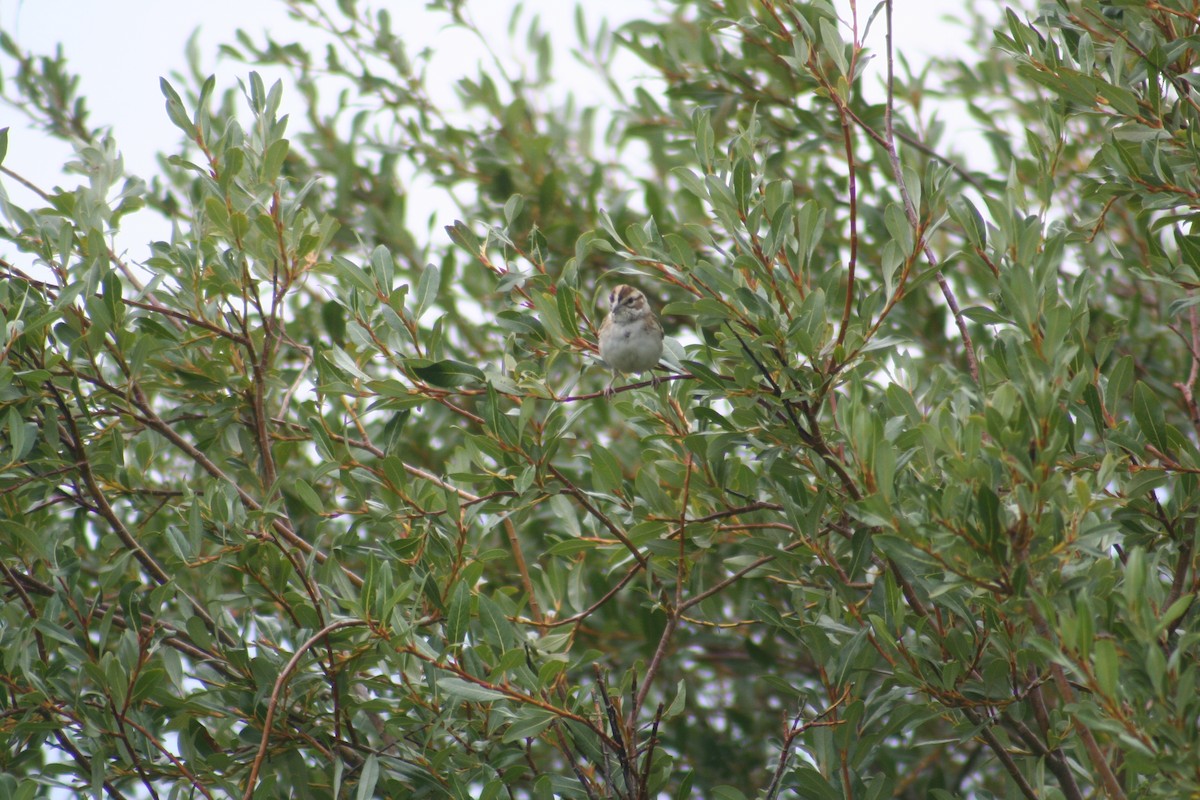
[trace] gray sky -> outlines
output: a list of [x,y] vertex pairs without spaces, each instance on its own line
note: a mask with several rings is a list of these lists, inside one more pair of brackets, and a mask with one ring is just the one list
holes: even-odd
[[[184,45],[189,35],[199,27],[204,69],[216,72],[218,88],[233,85],[251,69],[245,65],[215,59],[217,44],[231,40],[235,30],[241,27],[261,42],[260,32],[269,29],[278,40],[318,41],[303,26],[288,19],[284,3],[267,0],[207,0],[202,4],[175,0],[0,0],[0,25],[25,49],[44,54],[61,43],[71,69],[81,77],[81,94],[87,98],[92,126],[111,126],[129,170],[146,178],[157,171],[156,154],[174,149],[180,134],[167,120],[158,79],[185,68]],[[411,42],[413,52],[428,44],[436,54],[430,80],[449,91],[456,77],[475,72],[471,56],[480,49],[466,33],[441,27],[444,15],[426,12],[424,0],[380,0],[370,5],[390,8],[396,28]],[[926,54],[961,48],[962,35],[940,18],[959,6],[956,0],[896,0],[897,45],[915,65]],[[12,125],[6,165],[44,188],[75,179],[61,177],[60,167],[70,154],[69,148],[23,126],[18,114],[0,105],[0,126]],[[566,52],[576,41],[571,0],[525,0],[526,16],[536,13],[561,49],[554,66],[565,90],[586,98],[598,85],[595,78]],[[506,58],[506,30],[516,0],[475,0],[468,6],[482,30],[495,30],[494,44]],[[593,25],[603,15],[616,24],[665,4],[648,0],[580,0]],[[869,44],[878,51],[883,49],[883,18],[879,18],[871,31]],[[135,229],[131,238],[142,241],[163,236]],[[873,2],[858,2],[859,12],[865,17],[873,7]],[[18,202],[25,200],[8,180],[4,183]],[[138,244],[125,242],[135,260],[140,256]],[[836,0],[845,17],[850,0]]]

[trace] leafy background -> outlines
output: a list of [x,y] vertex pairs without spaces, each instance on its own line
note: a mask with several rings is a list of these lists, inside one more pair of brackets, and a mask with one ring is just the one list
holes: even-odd
[[[692,0],[618,27],[578,25],[579,47],[602,73],[614,50],[638,57],[663,91],[612,79],[603,130],[591,98],[551,104],[552,42],[534,23],[522,30],[532,67],[521,75],[484,65],[449,99],[431,95],[399,14],[352,4],[288,3],[326,47],[245,34],[223,48],[246,69],[236,86],[197,72],[162,82],[166,114],[183,138],[148,181],[128,173],[108,132],[91,127],[63,57],[31,55],[6,34],[4,99],[51,135],[72,143],[74,185],[46,189],[24,180],[18,151],[4,158],[4,187],[25,185],[36,203],[3,202],[2,557],[3,784],[14,797],[51,796],[54,787],[113,797],[1040,797],[1180,797],[1197,791],[1195,479],[1200,328],[1193,299],[1200,254],[1191,225],[1197,196],[1192,43],[1200,18],[1189,3],[1047,5],[994,19],[967,9],[962,29],[979,55],[912,74],[888,45],[890,6],[838,17],[828,4]],[[670,339],[663,381],[632,381],[607,401],[594,352],[598,302],[617,281],[636,283],[660,310]],[[409,222],[412,174],[452,193],[451,247]],[[957,152],[928,97],[963,102],[992,147],[989,160]],[[136,265],[112,247],[126,215],[148,208],[172,226]],[[473,30],[462,2],[433,2],[448,23]]]

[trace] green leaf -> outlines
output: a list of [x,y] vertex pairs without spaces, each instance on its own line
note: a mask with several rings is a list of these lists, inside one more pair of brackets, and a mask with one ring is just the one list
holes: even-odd
[[374,286],[377,287],[376,291],[387,293],[392,292],[395,284],[395,262],[391,252],[387,247],[380,245],[371,250],[370,263],[374,279]]
[[330,262],[337,274],[359,288],[371,295],[376,295],[379,289],[362,268],[342,256],[334,255]]
[[480,593],[476,598],[479,616],[478,621],[482,634],[482,641],[492,645],[503,651],[514,649],[518,643],[518,637],[513,627],[513,623],[507,618],[498,604],[494,600]]
[[725,181],[715,175],[707,175],[704,180],[710,202],[716,214],[735,215],[738,207],[737,202],[732,191]]
[[1123,406],[1133,382],[1134,368],[1134,359],[1127,355],[1120,358],[1108,373],[1104,394],[1105,405],[1109,414],[1115,416]]
[[292,484],[293,490],[297,496],[310,510],[319,515],[323,513],[323,504],[319,496],[306,481],[298,478]]
[[485,375],[480,369],[468,364],[448,359],[434,362],[422,359],[414,359],[409,361],[409,367],[420,379],[434,386],[445,388],[451,388],[474,383],[485,383]]
[[1158,624],[1155,630],[1155,639],[1165,632],[1172,629],[1184,612],[1190,608],[1195,598],[1195,593],[1187,593],[1182,595],[1177,599],[1162,613]]
[[470,619],[471,601],[470,587],[461,580],[455,587],[447,606],[446,621],[448,642],[452,644],[461,644],[468,629]]
[[1119,662],[1115,644],[1111,638],[1101,637],[1095,640],[1093,649],[1094,653],[1094,664],[1097,681],[1105,697],[1111,700],[1119,700],[1117,689],[1119,677]]
[[437,295],[439,283],[439,270],[433,263],[425,265],[419,280],[415,297],[416,305],[413,316],[420,319],[431,306]]
[[886,227],[893,240],[905,254],[911,253],[914,247],[914,237],[912,227],[901,205],[897,203],[892,203],[887,206],[884,216]]
[[1086,596],[1082,595],[1078,599],[1076,605],[1076,623],[1077,627],[1076,646],[1083,658],[1090,658],[1095,640],[1095,635],[1092,609]]
[[1160,452],[1167,453],[1171,451],[1167,433],[1162,400],[1149,389],[1143,382],[1139,381],[1135,386],[1134,392],[1133,413],[1143,434]]
[[367,381],[371,380],[370,376],[361,369],[349,355],[346,351],[339,347],[335,346],[328,349],[326,353],[333,364],[351,376],[360,380]]
[[289,142],[285,139],[280,139],[270,143],[264,155],[259,177],[265,183],[273,183],[278,179],[289,150]]
[[[1192,271],[1194,276],[1200,279],[1200,235],[1193,234],[1189,235],[1176,230],[1175,237],[1183,263],[1187,265]],[[0,162],[3,158],[3,147],[0,143]]]
[[620,464],[610,450],[599,444],[594,444],[591,449],[592,483],[595,491],[610,493],[618,493],[623,487],[624,479]]
[[474,257],[479,257],[483,252],[482,243],[463,221],[456,220],[452,225],[446,226],[445,230],[451,239],[453,241]]
[[506,201],[503,211],[504,220],[506,225],[511,226],[523,207],[524,203],[522,196],[518,194],[514,194]]
[[712,172],[715,157],[715,139],[711,121],[711,110],[704,106],[698,106],[692,115],[693,144],[697,160],[706,173]]
[[802,796],[814,800],[839,800],[841,796],[818,771],[807,765],[802,764],[795,769],[791,778],[792,783]]
[[841,38],[835,25],[829,18],[822,16],[819,22],[821,52],[833,59],[842,77],[849,77],[848,72],[849,66],[845,56],[845,45]]
[[372,752],[366,758],[363,763],[355,796],[357,800],[368,800],[375,796],[375,790],[379,775],[378,757]]
[[713,787],[712,796],[716,800],[746,800],[746,796],[736,787],[725,785]]
[[556,719],[556,715],[548,710],[537,706],[525,705],[519,709],[516,717],[510,724],[502,738],[502,742],[509,743],[536,737]]
[[184,108],[181,98],[167,80],[163,77],[160,81],[160,89],[166,99],[166,109],[169,120],[177,127],[190,137],[194,136],[195,129],[189,117]]
[[687,702],[687,689],[686,682],[681,679],[676,686],[675,696],[664,713],[664,719],[669,719],[674,717],[681,713],[685,710]]
[[975,205],[965,196],[959,196],[949,207],[951,217],[963,230],[968,242],[974,247],[982,250],[987,248],[987,228],[982,216]]
[[708,192],[703,179],[693,171],[685,167],[677,167],[672,169],[672,173],[681,183],[684,189],[701,201],[706,201],[708,198]]
[[754,202],[754,187],[753,164],[749,159],[740,158],[734,163],[733,176],[733,193],[738,205],[739,210],[742,214],[746,213]]
[[506,699],[506,694],[456,677],[440,677],[437,681],[437,688],[456,699],[474,702],[491,702]]

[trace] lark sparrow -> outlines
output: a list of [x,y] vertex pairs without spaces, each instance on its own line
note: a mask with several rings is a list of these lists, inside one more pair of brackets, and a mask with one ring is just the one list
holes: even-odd
[[598,333],[600,355],[614,373],[605,392],[606,396],[612,396],[614,382],[618,373],[641,373],[653,369],[663,353],[663,331],[644,294],[640,291],[628,285],[619,285],[614,288],[609,296],[610,310]]

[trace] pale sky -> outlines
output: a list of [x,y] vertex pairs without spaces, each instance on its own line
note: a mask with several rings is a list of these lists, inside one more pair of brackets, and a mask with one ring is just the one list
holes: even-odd
[[[232,40],[235,29],[244,29],[261,43],[261,32],[269,29],[278,41],[322,41],[287,16],[285,3],[274,0],[207,0],[202,4],[173,0],[0,0],[0,27],[16,39],[21,48],[47,54],[61,43],[71,70],[81,77],[81,94],[87,98],[91,126],[111,126],[130,171],[147,178],[157,172],[156,154],[174,150],[180,134],[167,120],[158,79],[185,68],[184,45],[191,32],[199,27],[204,70],[216,72],[218,89],[236,84],[251,68],[228,59],[216,60],[216,45]],[[475,73],[479,47],[468,34],[440,26],[446,16],[425,11],[425,0],[381,0],[361,5],[390,8],[396,30],[404,33],[412,53],[428,45],[437,55],[430,71],[431,83],[443,85],[448,93],[458,76]],[[962,34],[940,19],[960,6],[955,0],[896,0],[897,48],[918,64],[922,55],[962,48]],[[19,113],[0,105],[0,127],[12,125],[5,165],[45,188],[76,179],[62,177],[59,168],[70,154],[69,148],[23,126]],[[572,17],[575,3],[568,0],[525,0],[526,17],[536,13],[560,49],[555,60],[555,74],[562,77],[563,89],[586,99],[600,88],[594,76],[568,54],[577,41]],[[507,27],[516,0],[473,0],[468,9],[482,29],[497,31],[492,43],[503,57],[521,57],[507,49]],[[602,15],[615,25],[669,3],[652,0],[580,0],[593,29]],[[884,48],[882,15],[874,23],[868,42],[877,52]],[[631,80],[649,74],[631,59]],[[873,2],[858,2],[860,15],[870,14]],[[4,184],[19,203],[21,191],[6,180]],[[136,260],[139,245],[124,242]],[[138,231],[141,241],[162,236]],[[849,9],[849,0],[836,0],[842,11]]]

